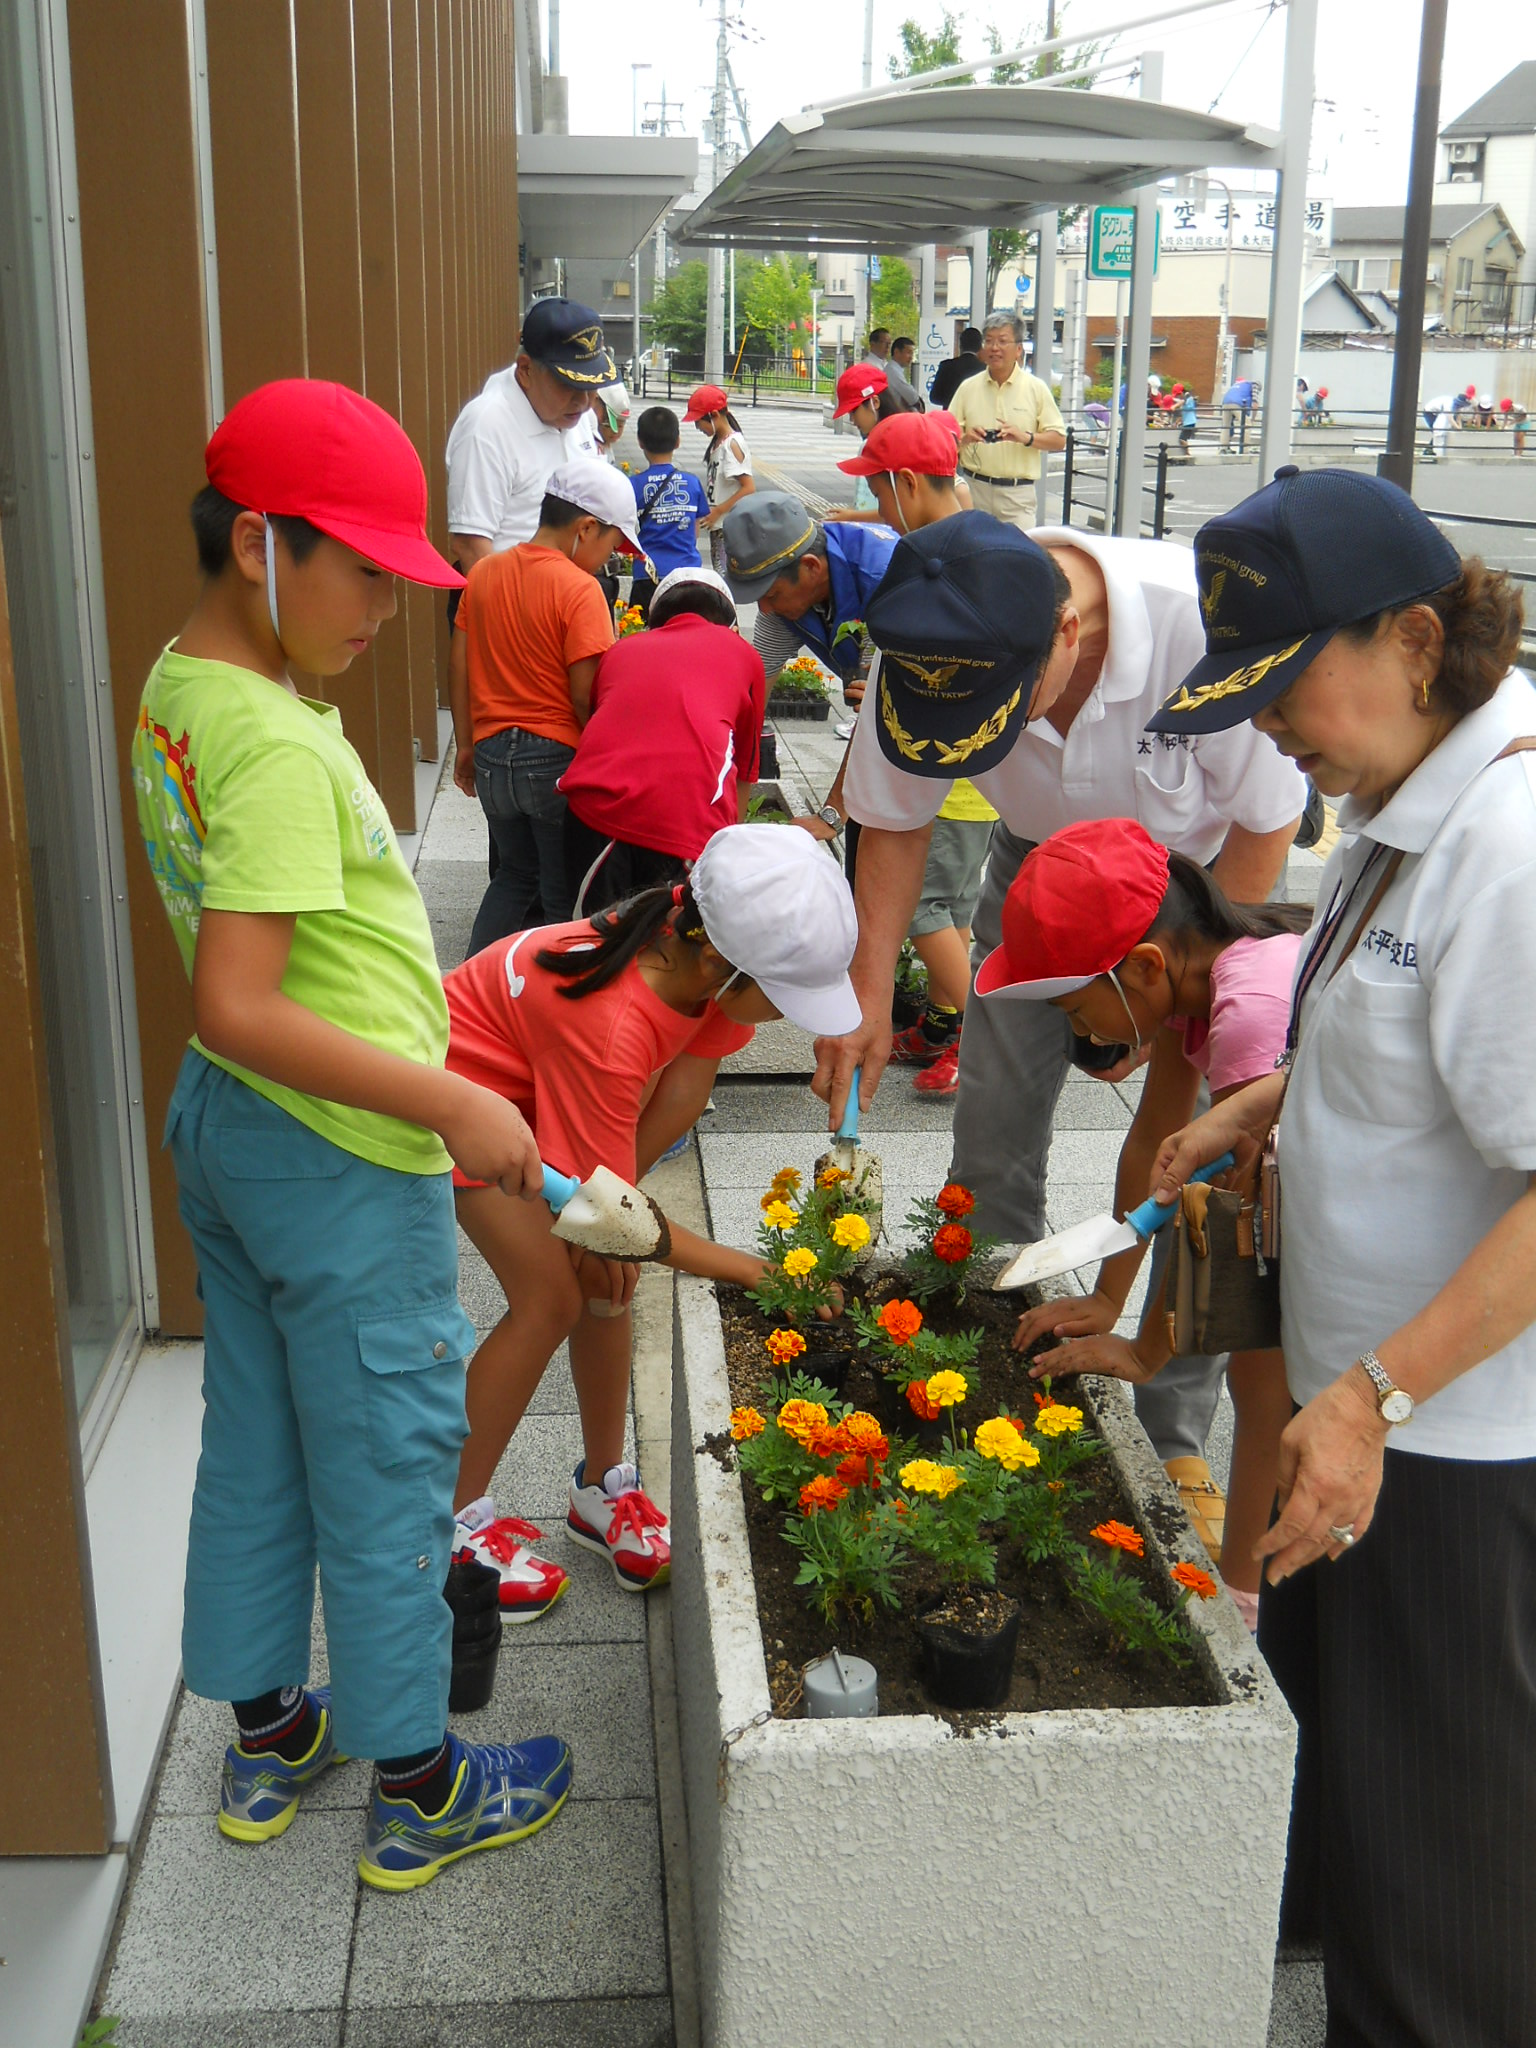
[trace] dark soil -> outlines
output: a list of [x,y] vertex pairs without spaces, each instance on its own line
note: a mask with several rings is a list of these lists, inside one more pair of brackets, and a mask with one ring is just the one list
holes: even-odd
[[[742,1488],[771,1691],[777,1716],[801,1714],[801,1668],[834,1647],[868,1658],[878,1669],[881,1714],[931,1713],[964,1730],[987,1725],[996,1715],[935,1708],[920,1683],[915,1618],[949,1590],[931,1562],[916,1558],[901,1577],[902,1608],[877,1611],[873,1622],[826,1626],[807,1604],[804,1589],[793,1584],[800,1557],[782,1538],[785,1505],[767,1503],[745,1479]],[[1012,1687],[1004,1712],[1212,1704],[1217,1696],[1194,1651],[1184,1668],[1119,1647],[1101,1621],[1074,1596],[1057,1560],[1031,1567],[1011,1542],[998,1546],[997,1590],[1018,1600],[1024,1613]],[[961,1305],[935,1297],[923,1313],[938,1331],[983,1329],[979,1391],[966,1405],[971,1425],[1001,1412],[1021,1415],[1034,1405],[1025,1359],[1008,1345],[1019,1304],[981,1291]],[[844,1401],[873,1413],[891,1436],[922,1441],[922,1455],[935,1455],[943,1426],[918,1424],[898,1389],[874,1370],[853,1333],[831,1323],[806,1331],[809,1349],[797,1366],[835,1388]],[[718,1286],[732,1404],[764,1406],[763,1387],[772,1370],[762,1343],[772,1325],[739,1288]],[[1136,1525],[1140,1519],[1107,1454],[1080,1464],[1071,1477],[1086,1496],[1068,1509],[1068,1526],[1084,1542],[1093,1527],[1110,1518]],[[872,1306],[903,1293],[898,1280],[880,1273],[864,1276],[858,1291]],[[1166,1590],[1152,1565],[1121,1553],[1121,1563],[1165,1606]],[[1092,1432],[1096,1417],[1087,1390],[1064,1382],[1056,1391],[1084,1409],[1085,1428]],[[720,1462],[735,1466],[734,1447],[724,1430],[704,1440]]]

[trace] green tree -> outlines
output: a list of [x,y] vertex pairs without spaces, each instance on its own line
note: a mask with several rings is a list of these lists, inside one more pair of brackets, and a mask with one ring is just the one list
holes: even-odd
[[900,257],[885,255],[879,258],[880,274],[870,285],[870,330],[881,327],[890,328],[892,335],[915,334],[919,313],[916,288],[911,267]]
[[652,335],[658,343],[676,348],[681,354],[702,356],[705,348],[708,290],[708,265],[700,259],[681,264],[653,296],[649,309]]
[[897,33],[902,47],[902,58],[889,57],[888,67],[891,78],[898,79],[953,65],[961,61],[959,45],[960,17],[946,9],[942,12],[940,28],[930,36],[916,19],[908,18],[899,24]]
[[811,289],[814,273],[807,259],[781,253],[754,262],[738,278],[738,308],[758,331],[772,337],[772,353],[785,355],[793,345],[791,334],[800,323],[809,321],[812,308]]

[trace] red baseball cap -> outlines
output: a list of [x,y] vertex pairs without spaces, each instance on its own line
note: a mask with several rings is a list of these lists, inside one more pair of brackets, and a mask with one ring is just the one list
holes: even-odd
[[836,387],[837,402],[833,415],[834,419],[846,416],[862,403],[875,398],[888,389],[889,381],[886,371],[877,365],[866,363],[858,363],[848,367],[838,377]]
[[865,440],[861,454],[840,462],[837,467],[850,475],[867,476],[904,469],[927,475],[954,476],[957,467],[958,447],[954,420],[947,412],[896,414],[877,423]]
[[427,483],[420,459],[401,425],[376,403],[340,384],[318,379],[281,379],[261,386],[237,401],[206,445],[205,464],[208,482],[234,503],[264,515],[299,517],[388,571],[416,583],[447,589],[463,588],[465,580],[433,547],[426,535]]
[[1169,887],[1169,853],[1132,820],[1112,819],[1073,825],[1051,836],[1027,855],[1005,899],[1001,917],[1002,943],[982,963],[974,983],[978,994],[1042,1001],[1078,990],[1119,964],[1150,930]]
[[729,403],[727,392],[721,387],[710,385],[701,385],[690,394],[683,424],[693,423],[704,416],[726,410]]

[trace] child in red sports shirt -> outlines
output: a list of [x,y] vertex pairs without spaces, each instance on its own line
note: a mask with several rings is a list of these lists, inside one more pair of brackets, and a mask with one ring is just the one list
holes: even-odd
[[[736,824],[712,835],[686,882],[647,891],[589,920],[528,931],[493,945],[448,974],[449,1069],[513,1101],[533,1129],[543,1162],[584,1179],[600,1164],[632,1183],[696,1120],[706,1104],[720,1058],[749,1041],[754,1024],[785,1015],[808,1031],[833,1035],[853,1027],[860,1011],[847,974],[857,935],[851,894],[837,865],[806,835],[771,826]],[[565,1571],[530,1552],[534,1525],[498,1515],[488,1492],[493,1474],[555,1351],[567,1340],[583,1430],[583,1456],[571,1480],[567,1530],[572,1540],[609,1557],[620,1586],[644,1592],[670,1575],[670,1530],[624,1453],[631,1341],[630,1303],[638,1268],[578,1252],[553,1236],[548,1206],[519,1202],[456,1175],[458,1219],[501,1283],[509,1308],[471,1361],[467,1398],[469,1425],[455,1498],[458,1552],[467,1548],[500,1571],[505,1619],[535,1620],[566,1591]],[[690,1273],[750,1285],[766,1270],[757,1256],[719,1246],[674,1224],[668,1264]]]

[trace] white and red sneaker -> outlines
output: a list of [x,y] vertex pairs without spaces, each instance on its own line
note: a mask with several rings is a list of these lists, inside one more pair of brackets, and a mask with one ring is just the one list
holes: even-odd
[[497,1571],[500,1580],[499,1597],[500,1614],[504,1623],[517,1624],[534,1621],[546,1614],[566,1592],[570,1578],[562,1567],[533,1555],[526,1545],[541,1539],[544,1533],[536,1525],[516,1517],[498,1517],[492,1498],[483,1497],[457,1512],[454,1539],[454,1556],[468,1555]]
[[642,1490],[636,1465],[625,1463],[608,1469],[601,1485],[584,1484],[584,1461],[574,1470],[566,1530],[571,1540],[608,1557],[621,1587],[642,1593],[666,1582],[670,1575],[670,1527],[667,1519]]

